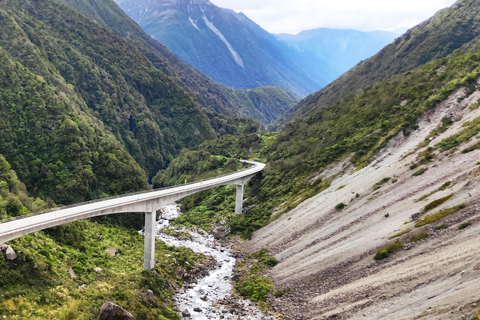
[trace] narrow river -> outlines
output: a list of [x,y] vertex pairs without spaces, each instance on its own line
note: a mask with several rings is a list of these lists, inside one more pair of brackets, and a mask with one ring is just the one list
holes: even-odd
[[[239,297],[235,302],[237,305],[241,305],[247,315],[240,316],[238,310],[223,306],[219,302],[223,299],[229,297],[233,289],[233,284],[231,280],[235,265],[235,259],[230,253],[229,249],[221,246],[215,240],[211,235],[190,230],[185,230],[192,236],[192,240],[180,240],[170,235],[164,234],[160,231],[170,226],[169,221],[181,215],[178,205],[172,204],[162,209],[162,214],[161,218],[157,223],[157,238],[172,246],[183,246],[189,248],[198,253],[213,256],[220,265],[215,269],[211,270],[209,275],[203,278],[197,280],[197,283],[182,289],[176,294],[175,299],[178,307],[184,314],[183,319],[193,319],[197,320],[216,319],[237,319],[239,318],[247,320],[273,320],[278,318],[265,314],[252,303]],[[185,231],[179,228],[178,231]]]

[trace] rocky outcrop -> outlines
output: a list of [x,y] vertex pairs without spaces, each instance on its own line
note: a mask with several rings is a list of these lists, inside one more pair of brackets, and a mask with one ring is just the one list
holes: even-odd
[[117,249],[111,248],[107,248],[109,249],[105,249],[105,252],[109,254],[114,257],[120,255],[119,251]]
[[9,260],[15,260],[17,257],[17,255],[13,249],[10,245],[2,244],[0,246],[0,251],[2,251],[5,255],[8,261]]
[[99,318],[99,320],[135,320],[135,317],[121,307],[117,305],[112,302],[108,301],[109,302],[104,303],[101,307]]

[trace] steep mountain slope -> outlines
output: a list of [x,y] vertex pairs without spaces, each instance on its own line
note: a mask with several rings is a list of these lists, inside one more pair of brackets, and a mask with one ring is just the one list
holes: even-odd
[[[107,131],[101,123],[90,114],[83,101],[78,99],[63,81],[57,78],[58,88],[51,87],[46,81],[18,63],[13,62],[5,50],[0,47],[0,151],[16,169],[19,176],[28,187],[33,195],[51,198],[60,203],[68,203],[97,198],[109,194],[119,194],[149,188],[145,173],[113,135]],[[28,42],[22,54],[36,64],[40,61],[35,58],[35,50]],[[2,22],[3,30],[2,35],[8,33],[8,24]]]
[[[59,3],[67,5],[73,9],[123,38],[127,38],[158,68],[177,81],[179,85],[204,107],[212,111],[225,115],[246,117],[258,120],[265,124],[273,123],[277,119],[270,116],[274,114],[281,114],[284,110],[272,105],[265,115],[255,107],[255,102],[237,96],[238,91],[220,84],[201,73],[183,61],[164,46],[149,36],[131,19],[121,10],[113,0],[93,0],[87,1],[65,0],[53,0]],[[287,100],[282,101],[282,106],[286,104],[290,109],[298,100],[289,93]],[[283,89],[271,87],[268,92],[278,92],[278,100],[286,96]],[[269,95],[264,99],[269,100]]]
[[276,37],[296,51],[299,56],[296,60],[298,65],[314,80],[319,75],[323,75],[330,82],[334,80],[361,61],[371,57],[378,52],[398,36],[394,33],[382,31],[364,32],[353,30],[323,29],[306,30],[295,35],[289,34],[277,34]]
[[244,15],[220,8],[206,0],[198,1],[184,0],[180,1],[164,0],[153,1],[149,0],[117,0],[118,5],[150,35],[159,41],[188,63],[215,80],[234,88],[252,88],[269,85],[280,86],[285,88],[299,96],[304,96],[320,88],[328,82],[324,81],[319,82],[311,79],[290,58],[291,51],[273,36],[254,23]]
[[283,123],[312,113],[328,105],[332,105],[350,94],[368,87],[384,79],[388,79],[394,75],[410,70],[431,60],[445,57],[457,49],[463,48],[467,50],[470,46],[473,50],[479,41],[480,31],[480,18],[478,14],[480,7],[480,2],[472,0],[459,0],[455,5],[438,13],[433,17],[408,31],[373,57],[364,61],[321,90],[309,96],[302,101],[282,118]]
[[325,191],[302,202],[298,206],[255,233],[247,251],[254,252],[264,248],[271,250],[280,262],[268,275],[273,279],[277,288],[287,287],[291,290],[280,299],[270,300],[275,312],[283,313],[286,319],[475,319],[478,311],[480,264],[478,245],[480,238],[480,190],[477,186],[480,182],[480,91],[471,91],[468,87],[456,91],[434,108],[423,114],[416,124],[419,128],[406,137],[402,132],[395,135],[373,159],[371,164],[358,171],[347,161],[337,162],[314,179],[331,179],[331,185]]

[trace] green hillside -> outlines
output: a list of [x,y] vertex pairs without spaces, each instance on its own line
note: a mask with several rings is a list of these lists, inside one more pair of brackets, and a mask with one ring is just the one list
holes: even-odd
[[196,101],[207,109],[224,115],[249,117],[267,124],[274,122],[284,111],[293,107],[299,101],[291,93],[280,87],[275,88],[271,87],[268,94],[264,98],[260,96],[260,100],[268,104],[271,96],[277,91],[276,98],[281,105],[270,105],[270,109],[256,108],[258,102],[243,94],[243,90],[235,90],[220,84],[214,81],[183,61],[164,46],[145,33],[140,27],[121,10],[113,0],[84,0],[80,1],[72,0],[53,0],[70,7],[86,17],[96,22],[100,26],[108,29],[122,38],[126,38],[140,50],[152,63],[157,68],[171,77]]
[[446,57],[457,49],[467,50],[474,52],[480,42],[480,17],[478,13],[480,9],[480,2],[473,0],[460,0],[450,8],[439,12],[433,17],[408,31],[374,56],[360,63],[321,90],[309,96],[302,101],[282,118],[282,122],[287,122],[293,119],[297,119],[315,112],[319,109],[336,103],[350,94],[356,92],[360,92],[380,81],[388,79],[397,74],[403,73],[435,59]]

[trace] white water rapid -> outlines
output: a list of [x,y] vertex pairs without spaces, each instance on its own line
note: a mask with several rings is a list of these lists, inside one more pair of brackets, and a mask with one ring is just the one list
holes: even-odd
[[217,303],[221,300],[230,296],[233,289],[233,284],[231,279],[235,265],[235,258],[231,255],[229,250],[218,244],[212,236],[206,233],[180,229],[177,231],[186,231],[192,236],[192,240],[180,240],[170,235],[161,233],[161,230],[170,226],[169,221],[181,215],[178,205],[173,204],[163,208],[161,217],[157,224],[157,238],[172,246],[184,246],[198,253],[213,256],[219,264],[217,268],[210,271],[209,275],[203,278],[197,280],[197,283],[188,286],[177,292],[175,299],[180,311],[188,310],[189,317],[184,317],[181,319],[192,319],[197,320],[218,319],[235,320],[233,319],[258,320],[277,319],[276,317],[262,313],[254,304],[246,300],[240,298],[236,301],[237,305],[242,305],[247,315],[240,316],[238,310],[223,306]]

